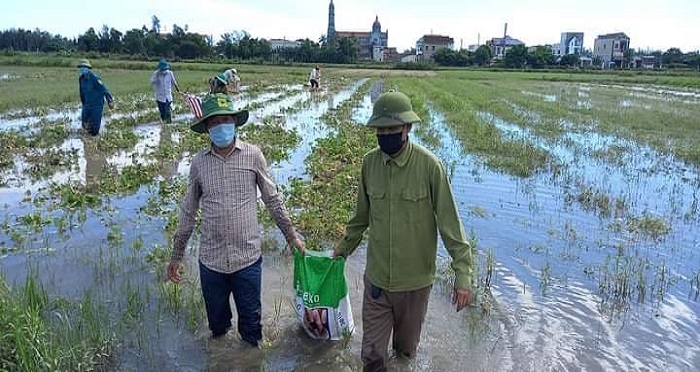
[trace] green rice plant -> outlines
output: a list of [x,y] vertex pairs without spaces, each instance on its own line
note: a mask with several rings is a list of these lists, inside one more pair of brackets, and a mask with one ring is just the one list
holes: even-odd
[[689,298],[693,298],[695,302],[696,300],[697,302],[700,297],[700,269],[693,274],[693,275],[690,280],[690,289]]
[[115,150],[122,149],[129,149],[135,146],[140,138],[137,134],[130,130],[104,130],[96,140],[97,142],[97,150],[107,153]]
[[28,165],[23,169],[23,173],[28,175],[30,179],[35,181],[47,178],[58,172],[64,171],[68,171],[73,168],[77,168],[78,158],[77,150],[68,150],[53,148],[44,149],[30,148],[25,151],[24,158]]
[[49,194],[54,198],[56,206],[68,210],[75,210],[89,208],[95,208],[101,203],[102,199],[99,195],[91,192],[84,192],[86,191],[84,186],[73,182],[67,183],[51,183],[49,187]]
[[485,277],[483,281],[484,287],[490,288],[494,273],[495,269],[495,256],[492,247],[487,251],[486,262],[486,272]]
[[[0,63],[4,70],[7,63],[21,65],[13,67],[11,72],[24,78],[7,80],[0,86],[0,113],[15,108],[23,108],[32,107],[36,115],[40,115],[39,110],[53,109],[78,105],[79,101],[77,77],[75,67],[75,58],[58,57],[38,58],[31,56],[23,56],[18,59],[0,57]],[[115,98],[118,111],[123,99],[126,103],[134,96],[147,95],[154,109],[156,101],[152,98],[152,89],[149,83],[150,74],[155,67],[154,62],[140,61],[120,61],[92,59],[94,70],[108,87]],[[248,87],[247,94],[255,94],[272,86],[299,83],[308,72],[307,68],[253,65],[238,68],[244,85]],[[173,62],[172,67],[182,91],[199,92],[208,89],[208,78],[223,71],[231,66],[214,63],[187,63]],[[333,69],[329,68],[325,70],[328,77],[334,76]]]
[[671,232],[671,228],[667,221],[655,216],[648,212],[644,212],[641,216],[632,216],[627,219],[627,229],[630,233],[639,235],[646,238],[649,238],[655,241],[660,241]]
[[475,83],[442,78],[421,80],[405,78],[388,79],[389,83],[397,85],[401,91],[412,97],[423,102],[415,102],[420,106],[425,104],[427,100],[445,115],[447,125],[453,129],[457,137],[461,140],[463,148],[466,152],[482,157],[487,165],[493,169],[503,171],[519,177],[529,177],[555,163],[549,153],[523,140],[506,138],[495,126],[485,122],[480,117],[474,103],[484,101],[483,89]]
[[128,279],[122,288],[126,302],[125,308],[122,312],[122,321],[128,324],[134,324],[141,318],[144,311],[145,311],[146,305],[142,297],[140,286],[135,285]]
[[114,344],[114,338],[107,332],[108,326],[105,309],[101,308],[89,292],[77,303],[61,299],[49,300],[49,296],[40,282],[34,278],[37,273],[29,273],[24,287],[17,292],[11,290],[0,276],[0,369],[5,370],[48,371],[69,370],[77,370],[84,371],[98,369],[108,363]]
[[343,329],[341,333],[340,344],[341,349],[349,349],[353,338],[353,332],[350,331],[352,330],[345,328],[347,329]]
[[540,289],[541,295],[545,296],[547,291],[550,286],[552,278],[551,273],[551,267],[549,261],[547,261],[541,270],[540,281]]
[[350,99],[323,115],[322,120],[327,126],[336,130],[334,134],[318,140],[306,161],[307,167],[306,173],[310,175],[310,181],[291,179],[287,202],[291,209],[295,209],[294,220],[306,237],[308,247],[321,247],[340,238],[344,232],[345,226],[354,208],[355,197],[357,188],[357,179],[363,154],[373,148],[376,141],[372,132],[351,121],[352,111],[369,89],[371,83],[368,81],[355,92]]
[[298,145],[301,139],[299,135],[294,131],[285,128],[283,118],[275,117],[265,117],[261,124],[251,123],[243,127],[241,131],[242,140],[257,144],[263,152],[267,161],[272,164],[277,163],[288,158],[292,149]]
[[123,234],[120,226],[116,224],[112,223],[110,226],[109,231],[107,235],[107,241],[109,242],[110,246],[115,247],[120,245],[123,241]]
[[50,225],[52,221],[49,219],[43,216],[38,212],[34,213],[31,213],[23,216],[17,217],[17,222],[27,228],[30,232],[37,233],[41,232],[44,228],[46,226]]

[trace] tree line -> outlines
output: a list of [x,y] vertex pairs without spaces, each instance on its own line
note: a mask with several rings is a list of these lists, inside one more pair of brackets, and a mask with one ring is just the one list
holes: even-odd
[[[323,36],[317,41],[307,39],[296,40],[296,47],[274,49],[267,39],[252,37],[247,31],[234,31],[221,35],[215,44],[213,36],[189,31],[188,26],[173,25],[170,32],[163,32],[160,19],[153,15],[150,27],[134,28],[123,32],[105,25],[98,31],[91,27],[76,38],[70,38],[40,30],[11,29],[0,31],[0,50],[41,53],[79,53],[103,55],[127,55],[142,59],[168,58],[173,59],[224,59],[266,61],[278,63],[293,62],[354,63],[358,60],[360,48],[357,40],[353,38],[342,38],[327,40]],[[541,68],[557,66],[578,66],[580,61],[579,55],[554,56],[550,47],[546,46],[527,47],[523,45],[511,47],[503,60],[497,63],[508,68]],[[489,46],[483,45],[473,52],[463,50],[441,49],[434,56],[435,63],[444,66],[481,66],[491,64],[493,60]],[[624,60],[629,61],[636,55],[654,55],[664,68],[700,68],[700,54],[696,52],[684,53],[679,48],[670,48],[666,52],[656,51],[639,52],[631,49]],[[600,61],[593,58],[592,66],[600,66]]]
[[[577,54],[572,54],[555,57],[550,46],[537,46],[528,48],[524,45],[517,45],[508,49],[505,58],[497,63],[508,68],[543,68],[561,66],[572,67],[580,65],[581,56]],[[436,64],[444,66],[482,66],[492,63],[491,49],[486,45],[481,45],[473,52],[462,50],[442,49],[436,52],[433,58]],[[656,51],[637,51],[630,49],[625,57],[626,64],[632,61],[635,56],[642,56],[651,55],[655,56],[658,62],[657,67],[676,68],[691,68],[700,69],[700,53],[696,52],[683,53],[679,48],[669,48],[666,52]],[[592,56],[591,66],[600,66],[602,61],[598,57]]]
[[359,53],[359,45],[357,40],[352,38],[341,38],[328,41],[322,38],[317,42],[309,39],[296,40],[297,47],[273,50],[271,43],[265,39],[252,37],[247,31],[233,31],[222,35],[215,44],[213,36],[190,32],[187,25],[183,27],[174,24],[170,32],[162,32],[161,21],[157,16],[153,16],[150,27],[144,26],[123,32],[105,25],[98,31],[91,27],[76,38],[69,38],[38,29],[33,30],[11,29],[0,31],[0,50],[23,52],[48,53],[78,53],[112,55],[128,55],[146,59],[163,57],[171,59],[214,59],[219,58],[284,62],[356,63]]

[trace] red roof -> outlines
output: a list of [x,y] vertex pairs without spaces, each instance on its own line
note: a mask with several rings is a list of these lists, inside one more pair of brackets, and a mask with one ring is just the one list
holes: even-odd
[[441,35],[425,35],[418,41],[422,41],[423,44],[440,45],[445,45],[452,44],[454,43],[454,39],[450,37]]

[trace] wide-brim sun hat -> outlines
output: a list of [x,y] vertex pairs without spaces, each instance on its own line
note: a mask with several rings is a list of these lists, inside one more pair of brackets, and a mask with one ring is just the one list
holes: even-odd
[[164,60],[160,60],[157,67],[160,70],[166,70],[170,68],[170,67],[169,63],[166,60],[162,59]]
[[234,117],[236,127],[239,127],[243,125],[248,121],[249,113],[247,110],[235,110],[233,104],[231,97],[226,94],[217,93],[215,94],[209,94],[203,99],[201,107],[203,115],[194,122],[190,127],[194,132],[201,133],[206,133],[206,120],[212,117],[225,115],[229,115]]
[[228,81],[226,77],[223,73],[221,73],[215,76],[216,81],[217,80],[223,84],[225,85],[228,84]]
[[78,68],[85,67],[89,69],[92,69],[92,67],[88,59],[80,59],[77,65]]
[[401,126],[407,124],[420,123],[420,117],[413,111],[410,99],[404,94],[400,92],[392,91],[383,94],[378,98],[374,105],[372,115],[366,124],[368,127],[381,128]]

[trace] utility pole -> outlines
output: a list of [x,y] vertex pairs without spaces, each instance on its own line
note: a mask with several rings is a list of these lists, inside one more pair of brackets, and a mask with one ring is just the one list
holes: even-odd
[[504,59],[506,55],[506,46],[507,30],[508,24],[506,21],[504,28],[504,35],[502,41],[502,55]]

